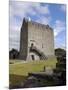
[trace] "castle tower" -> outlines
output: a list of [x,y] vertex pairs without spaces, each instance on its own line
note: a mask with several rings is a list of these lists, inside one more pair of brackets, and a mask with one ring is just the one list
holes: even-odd
[[51,56],[54,56],[54,37],[52,28],[49,27],[49,25],[45,25],[35,22],[29,21],[24,18],[23,21],[22,27],[21,28],[20,43],[20,59],[25,60],[40,60],[45,59]]

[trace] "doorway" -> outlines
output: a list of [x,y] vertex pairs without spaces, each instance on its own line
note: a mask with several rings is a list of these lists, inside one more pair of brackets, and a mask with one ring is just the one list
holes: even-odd
[[36,60],[35,59],[34,55],[31,55],[32,60]]

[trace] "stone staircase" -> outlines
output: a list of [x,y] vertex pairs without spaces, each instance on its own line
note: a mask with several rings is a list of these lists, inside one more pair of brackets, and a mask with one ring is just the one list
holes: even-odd
[[30,51],[36,53],[40,58],[40,60],[46,60],[47,58],[47,57],[43,52],[38,49],[36,48],[38,47],[32,46],[34,47],[30,47]]

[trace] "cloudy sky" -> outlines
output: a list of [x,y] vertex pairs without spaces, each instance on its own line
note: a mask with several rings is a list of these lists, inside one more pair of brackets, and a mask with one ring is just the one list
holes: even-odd
[[43,3],[35,2],[37,3],[33,2],[29,2],[17,1],[10,1],[9,4],[9,13],[10,21],[8,22],[10,22],[9,26],[10,24],[9,29],[10,29],[9,32],[9,49],[10,49],[14,48],[19,50],[20,42],[20,30],[23,20],[24,16],[25,17],[33,21],[38,22],[44,24],[48,24],[53,28],[54,32],[54,38],[55,48],[59,48],[60,47],[64,48],[66,47],[65,42],[66,44],[66,6],[63,4],[55,4]]

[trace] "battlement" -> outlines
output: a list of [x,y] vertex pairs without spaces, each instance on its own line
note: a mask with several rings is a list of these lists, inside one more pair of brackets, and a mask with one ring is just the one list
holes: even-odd
[[49,30],[53,30],[47,23],[47,25],[36,22],[31,20],[30,22],[28,19],[24,18],[23,21],[24,23],[24,21],[29,23],[28,24],[28,25],[35,26],[35,27],[44,29],[45,28]]
[[32,21],[28,21],[28,24],[39,28],[45,29],[45,28],[50,30],[54,30],[48,25],[43,24],[36,22]]

